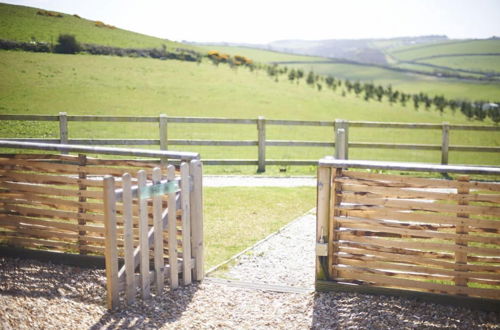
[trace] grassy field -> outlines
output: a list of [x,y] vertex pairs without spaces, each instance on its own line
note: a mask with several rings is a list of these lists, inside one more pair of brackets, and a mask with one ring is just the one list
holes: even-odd
[[28,41],[34,40],[52,43],[56,43],[57,39],[60,34],[74,34],[79,42],[119,47],[142,48],[159,48],[164,44],[170,49],[179,47],[195,49],[195,47],[137,33],[117,28],[113,29],[102,27],[97,27],[93,21],[71,15],[79,13],[63,14],[63,17],[53,17],[37,15],[38,9],[30,7],[12,5],[0,3],[0,38],[9,40]]
[[[400,72],[373,66],[339,63],[323,63],[327,59],[315,57],[293,55],[257,49],[225,46],[207,46],[207,50],[217,50],[231,54],[240,54],[264,63],[277,62],[301,62],[297,63],[283,64],[291,68],[298,68],[326,76],[330,75],[336,78],[362,81],[385,85],[391,85],[400,90],[409,93],[425,92],[431,95],[443,95],[450,98],[477,100],[496,100],[500,92],[500,82],[478,82],[438,77]],[[433,68],[421,66],[395,65],[399,67],[423,71],[434,72]],[[485,70],[495,70],[495,65],[490,66],[491,61],[487,61],[476,64]],[[469,76],[477,76],[472,74],[463,74]]]
[[[256,118],[259,114],[269,119],[332,120],[338,118],[354,120],[420,122],[438,122],[488,124],[492,122],[471,122],[458,113],[416,110],[410,105],[404,107],[376,101],[368,102],[349,94],[343,98],[338,91],[312,89],[302,81],[299,85],[285,81],[276,82],[261,71],[252,72],[247,68],[232,69],[225,65],[215,66],[206,62],[199,64],[187,62],[85,55],[61,55],[2,51],[0,55],[0,71],[4,78],[0,82],[0,114],[56,114],[62,110],[70,114],[119,115],[137,115],[156,116],[162,113],[172,116],[207,116],[237,118]],[[169,139],[257,140],[257,131],[255,125],[243,125],[171,124],[169,128]],[[76,138],[158,138],[158,126],[153,124],[129,124],[79,123],[69,122],[69,136]],[[440,131],[351,129],[350,141],[369,141],[440,144]],[[267,139],[283,140],[331,141],[333,133],[330,128],[268,126]],[[439,162],[439,152],[352,149],[350,156],[355,159],[401,160]],[[32,123],[28,125],[17,122],[0,126],[0,137],[58,137],[58,132],[56,123]],[[175,148],[200,152],[204,159],[230,158],[237,159],[256,159],[257,147],[184,147]],[[267,159],[318,159],[334,152],[328,148],[298,148],[267,147]],[[498,146],[500,142],[499,134],[467,132],[451,132],[451,144],[485,145]],[[500,155],[484,153],[478,154],[451,152],[450,163],[500,164]],[[223,167],[207,167],[208,171],[227,173],[254,172],[254,167],[231,168]],[[314,174],[314,167],[290,169],[292,173]]]
[[238,55],[245,56],[251,59],[255,62],[260,62],[265,63],[283,61],[316,61],[327,60],[321,57],[309,56],[305,56],[290,54],[279,52],[267,50],[244,47],[222,46],[198,46],[198,48],[206,50],[207,52],[211,50],[216,50],[223,53],[228,53],[232,55]]
[[473,54],[496,53],[500,53],[500,40],[497,39],[493,40],[477,40],[455,41],[449,41],[441,43],[426,44],[400,48],[390,51],[389,54],[401,60],[415,60],[423,57],[427,57],[436,55],[459,54]]
[[279,229],[292,220],[302,215],[315,206],[315,187],[287,188],[263,187],[227,187],[225,188],[204,188],[204,195],[205,212],[204,217],[205,251],[206,270],[222,262]]
[[457,56],[428,59],[419,61],[420,62],[443,66],[460,69],[464,69],[477,71],[492,72],[500,72],[500,55],[495,56]]

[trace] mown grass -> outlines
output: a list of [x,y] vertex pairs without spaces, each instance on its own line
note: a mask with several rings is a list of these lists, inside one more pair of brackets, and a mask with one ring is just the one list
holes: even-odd
[[[320,92],[301,81],[299,85],[285,81],[275,82],[262,71],[251,71],[245,68],[232,69],[225,65],[215,66],[207,62],[199,64],[187,62],[101,56],[44,54],[1,51],[0,56],[0,71],[4,79],[0,80],[0,114],[55,114],[65,110],[69,115],[154,116],[164,113],[170,116],[186,116],[244,118],[255,118],[261,114],[269,119],[330,120],[334,119],[411,122],[443,122],[473,124],[493,124],[489,122],[471,122],[459,113],[414,110],[412,106],[390,105],[386,102],[365,101],[352,95],[342,97],[340,93],[324,89]],[[69,138],[135,138],[158,139],[158,124],[116,123],[81,123],[69,122]],[[257,140],[256,125],[170,124],[168,136],[173,139]],[[354,142],[387,142],[441,144],[440,131],[375,129],[351,128],[350,140]],[[267,125],[267,140],[280,140],[333,141],[333,127],[288,127]],[[412,161],[439,162],[440,152],[352,149],[349,156],[354,159],[400,160]],[[58,123],[38,122],[34,123],[11,122],[0,125],[0,137],[58,137]],[[257,159],[257,147],[221,147],[171,146],[172,149],[200,152],[203,159]],[[317,159],[333,154],[333,148],[267,147],[267,159]],[[451,131],[451,144],[500,146],[499,133]],[[496,154],[450,152],[450,163],[500,164],[500,156]],[[237,169],[223,167],[207,167],[208,171],[227,173],[255,172],[254,166]],[[314,174],[314,167],[290,169],[293,174],[307,173]]]
[[266,187],[227,187],[223,188],[205,187],[204,192],[204,212],[205,266],[207,270],[212,267],[228,259],[233,255],[241,251],[279,229],[292,220],[303,214],[315,206],[315,187],[286,188]]
[[[73,16],[74,13],[63,14],[63,17],[53,17],[37,15],[38,8],[12,5],[0,3],[0,38],[3,39],[23,41],[30,41],[34,40],[51,43],[56,43],[57,39],[60,34],[74,34],[79,42],[119,47],[144,48],[159,48],[164,44],[168,49],[177,47],[194,49],[195,47],[137,33],[117,28],[113,29],[102,27],[97,27],[93,21]],[[106,17],[101,19],[106,23]]]

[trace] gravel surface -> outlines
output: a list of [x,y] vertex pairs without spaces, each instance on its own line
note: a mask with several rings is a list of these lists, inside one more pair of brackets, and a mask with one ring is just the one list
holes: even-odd
[[203,178],[203,185],[209,187],[225,187],[234,186],[257,187],[288,187],[311,186],[316,186],[316,177],[276,177],[254,176],[226,176],[204,175]]
[[104,271],[46,264],[35,261],[0,258],[0,327],[4,329],[99,329],[103,328],[174,329],[213,329],[217,328],[232,329],[348,329],[369,328],[373,329],[456,328],[464,329],[487,328],[499,328],[500,317],[499,313],[488,313],[418,302],[413,300],[390,297],[340,293],[301,294],[268,292],[236,288],[207,282],[182,288],[174,291],[165,290],[161,296],[155,296],[147,302],[140,302],[116,312],[108,312],[104,306]]
[[314,255],[315,243],[315,214],[311,212],[294,221],[274,235],[268,239],[259,243],[246,253],[240,256],[229,270],[219,275],[225,278],[249,282],[254,282],[270,284],[309,288],[314,288],[314,279],[315,259]]

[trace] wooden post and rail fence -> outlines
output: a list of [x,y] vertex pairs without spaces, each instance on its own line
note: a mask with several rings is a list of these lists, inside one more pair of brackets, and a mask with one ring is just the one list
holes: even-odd
[[[316,165],[318,160],[268,159],[265,147],[294,147],[331,148],[331,155],[344,159],[349,159],[349,148],[356,148],[411,150],[436,151],[441,152],[441,165],[449,164],[449,152],[485,152],[496,153],[500,152],[500,146],[478,146],[450,145],[450,131],[480,131],[500,133],[500,127],[495,126],[466,125],[423,123],[401,123],[335,120],[331,121],[307,121],[266,119],[262,116],[255,119],[244,119],[189,117],[169,117],[163,113],[159,117],[148,116],[110,116],[72,115],[62,112],[57,115],[0,115],[0,122],[11,121],[40,121],[59,122],[59,139],[25,138],[2,138],[6,140],[28,142],[38,142],[87,145],[137,146],[154,145],[159,146],[161,150],[167,150],[172,146],[257,147],[257,159],[204,159],[204,165],[256,165],[259,172],[264,172],[267,165]],[[137,123],[158,123],[158,139],[94,139],[70,138],[68,127],[69,122],[95,122],[118,123],[132,122]],[[208,140],[186,139],[169,139],[169,124],[211,124],[248,125],[256,127],[257,140]],[[349,129],[358,128],[426,130],[441,130],[441,138],[438,144],[383,143],[371,142],[357,142],[349,140]],[[270,140],[266,138],[266,129],[270,126],[332,127],[332,140],[328,141],[280,140]]]
[[[4,246],[83,255],[90,254],[104,256],[106,268],[107,308],[116,308],[119,304],[119,293],[123,291],[126,303],[133,303],[138,292],[144,300],[149,298],[152,283],[158,295],[162,292],[166,281],[172,289],[204,278],[203,244],[202,165],[198,154],[186,152],[143,150],[7,141],[0,140],[0,148],[54,151],[59,153],[0,154],[0,241]],[[93,158],[87,155],[135,156],[148,159],[137,160]],[[178,168],[164,162],[160,168],[160,160],[177,160],[180,164]],[[67,153],[79,153],[78,157]]]
[[[500,306],[500,195],[500,169],[493,167],[481,167],[343,160],[325,158],[319,162],[318,170],[316,252],[316,290],[327,290],[382,294],[401,295],[424,298],[435,302],[456,303],[469,306],[480,305],[484,308],[497,311]],[[433,172],[459,175],[458,179],[451,180],[415,177],[411,175],[382,174],[352,169],[385,170],[411,172],[418,174]],[[470,175],[479,175],[494,181],[473,181]]]

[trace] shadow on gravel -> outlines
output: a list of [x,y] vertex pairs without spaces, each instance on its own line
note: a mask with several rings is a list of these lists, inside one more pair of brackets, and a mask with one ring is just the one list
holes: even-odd
[[105,303],[105,281],[104,270],[93,268],[84,268],[65,266],[32,260],[27,260],[11,258],[0,258],[0,295],[8,295],[16,297],[23,297],[44,298],[49,300],[56,299],[67,299],[76,300],[84,303],[101,305]]
[[468,309],[422,302],[415,299],[352,293],[328,292],[316,293],[314,299],[312,329],[334,329],[341,328],[356,329],[360,328],[365,329],[369,328],[384,329],[411,329],[420,328],[431,329],[454,328],[464,329],[483,328],[497,328],[500,323],[500,313],[476,311]]
[[44,303],[58,305],[62,308],[70,301],[80,302],[86,305],[95,305],[91,309],[102,316],[90,329],[113,328],[159,328],[177,320],[184,312],[198,289],[198,285],[194,284],[171,291],[167,286],[161,296],[156,296],[152,287],[152,298],[146,301],[138,298],[133,305],[127,306],[122,303],[118,311],[106,311],[106,304],[105,271],[102,269],[73,267],[26,259],[4,258],[0,257],[0,296],[11,296],[17,298],[29,298],[40,299],[41,304],[45,300],[52,301]]
[[109,329],[135,328],[146,329],[157,329],[164,326],[169,328],[169,324],[177,321],[186,310],[198,288],[198,284],[193,284],[188,286],[173,290],[166,288],[161,296],[154,296],[150,299],[146,301],[139,299],[133,304],[129,306],[122,305],[120,310],[106,312],[90,329],[96,330],[104,328]]

